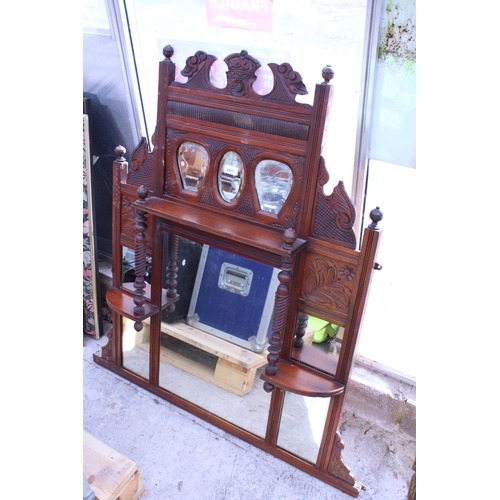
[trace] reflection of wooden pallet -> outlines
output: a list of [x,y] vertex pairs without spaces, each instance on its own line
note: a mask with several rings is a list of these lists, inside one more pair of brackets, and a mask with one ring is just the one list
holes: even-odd
[[[216,357],[217,361],[215,370],[202,364],[191,358],[186,357],[163,346],[160,349],[160,360],[165,362],[222,388],[237,395],[242,396],[250,392],[254,382],[257,369],[267,364],[267,351],[256,353],[198,329],[187,325],[183,320],[173,323],[162,322],[162,332],[170,336]],[[143,329],[137,334],[133,328],[133,322],[125,319],[124,330],[125,334],[135,334],[135,345],[149,352],[149,322],[145,320]],[[311,342],[315,331],[307,331],[304,338],[307,344]]]
[[91,488],[95,494],[96,500],[137,500],[144,491],[144,487],[135,463],[84,431],[83,434],[83,464],[84,474]]
[[[186,357],[163,346],[160,349],[160,360],[165,362],[222,388],[237,395],[242,396],[250,392],[254,382],[256,370],[267,363],[267,352],[255,353],[195,328],[188,325],[182,321],[170,324],[162,321],[162,332],[189,345],[215,356],[217,360],[215,370],[199,363],[194,359]],[[149,325],[145,321],[143,330],[136,335],[136,344],[149,352]],[[131,322],[130,327],[127,325],[126,331],[133,327]]]

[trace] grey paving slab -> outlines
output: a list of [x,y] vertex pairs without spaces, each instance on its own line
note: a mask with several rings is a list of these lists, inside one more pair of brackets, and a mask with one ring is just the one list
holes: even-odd
[[[83,429],[137,463],[145,488],[140,500],[257,500],[267,498],[293,500],[328,500],[332,499],[347,500],[351,497],[305,473],[138,387],[96,364],[92,356],[94,352],[99,353],[107,338],[96,340],[89,337],[85,339],[83,353]],[[412,473],[411,468],[415,454],[415,442],[406,435],[390,432],[364,419],[344,413],[341,430],[345,446],[343,457],[356,479],[367,487],[359,495],[359,499],[405,500]]]

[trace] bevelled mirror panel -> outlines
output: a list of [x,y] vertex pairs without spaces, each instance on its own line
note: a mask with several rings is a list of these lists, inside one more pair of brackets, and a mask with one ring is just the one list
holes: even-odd
[[243,162],[240,156],[235,151],[229,151],[224,154],[219,165],[218,176],[218,185],[219,193],[225,202],[233,202],[237,200],[243,188],[244,176]]
[[274,214],[278,214],[288,197],[292,187],[293,181],[293,173],[289,166],[281,162],[274,160],[267,159],[258,163],[255,173],[255,183],[259,202],[261,210]]
[[183,188],[192,191],[197,192],[201,185],[204,179],[209,166],[209,155],[207,150],[199,144],[187,141],[180,144],[177,153],[177,163],[182,180]]

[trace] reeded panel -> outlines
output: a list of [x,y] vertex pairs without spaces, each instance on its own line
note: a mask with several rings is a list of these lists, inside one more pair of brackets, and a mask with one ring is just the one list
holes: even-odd
[[192,191],[197,192],[203,182],[209,167],[209,155],[207,150],[199,144],[187,141],[182,143],[181,143],[177,151],[177,163],[182,180],[183,188]]
[[275,214],[279,213],[290,193],[293,183],[293,173],[289,166],[281,162],[274,160],[267,159],[258,163],[255,172],[255,184],[261,210]]
[[239,197],[242,191],[244,180],[244,173],[243,162],[240,156],[235,151],[229,151],[224,154],[219,165],[218,176],[218,187],[220,196],[227,202],[235,202]]

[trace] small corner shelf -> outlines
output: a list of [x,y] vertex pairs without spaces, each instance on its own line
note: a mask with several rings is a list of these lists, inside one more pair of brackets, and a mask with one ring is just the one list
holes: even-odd
[[[114,287],[109,289],[106,296],[107,303],[112,310],[125,317],[134,321],[143,321],[148,318],[159,312],[159,308],[151,303],[149,299],[150,295],[150,286],[148,283],[145,290],[146,294],[146,299],[143,305],[145,313],[139,316],[134,313],[135,304],[134,301],[135,294],[131,289]],[[167,297],[167,291],[163,288],[162,293],[161,309],[162,310],[179,300],[179,296],[171,298]],[[134,285],[131,283],[125,283],[123,287]]]
[[340,394],[345,391],[345,386],[337,382],[330,376],[307,370],[302,366],[289,361],[280,359],[277,365],[278,371],[276,375],[272,376],[262,373],[260,378],[278,388],[300,395],[312,397],[332,397]]

